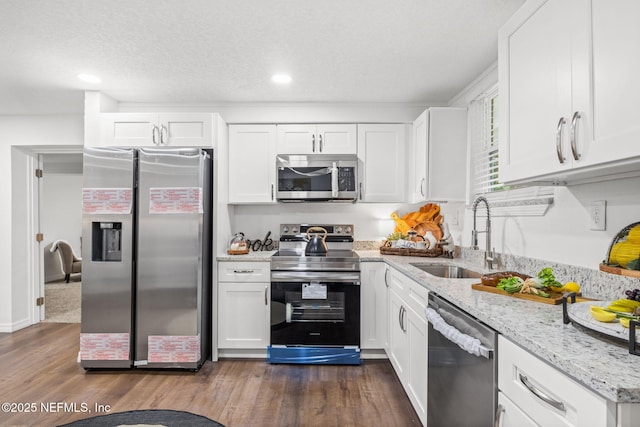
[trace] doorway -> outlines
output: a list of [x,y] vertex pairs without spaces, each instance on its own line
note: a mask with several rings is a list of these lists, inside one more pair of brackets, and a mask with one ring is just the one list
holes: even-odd
[[62,246],[66,243],[70,246],[74,257],[80,258],[82,250],[82,153],[42,153],[38,154],[38,162],[43,172],[38,182],[38,210],[40,231],[43,237],[41,244],[43,293],[44,299],[44,317],[40,319],[45,322],[80,323],[82,272],[67,274],[63,270]]

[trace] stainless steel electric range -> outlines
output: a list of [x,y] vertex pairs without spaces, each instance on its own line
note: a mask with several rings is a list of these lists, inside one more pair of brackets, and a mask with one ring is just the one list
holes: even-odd
[[[268,349],[268,362],[273,363],[318,364],[360,364],[360,273],[359,258],[354,249],[353,225],[283,224],[280,228],[279,250],[271,258],[271,344]],[[308,239],[307,230],[318,226],[328,230],[325,239],[328,251],[321,255],[305,255],[305,248]]]

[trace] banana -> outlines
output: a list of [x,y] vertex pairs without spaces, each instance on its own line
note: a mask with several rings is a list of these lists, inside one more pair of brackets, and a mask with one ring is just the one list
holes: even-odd
[[598,321],[603,322],[613,322],[616,318],[616,314],[605,311],[602,307],[598,306],[593,306],[593,304],[590,308],[590,312],[593,318]]
[[613,303],[607,307],[610,310],[618,312],[629,313],[633,313],[634,309],[634,308],[621,305],[618,305],[617,303]]
[[628,307],[634,309],[640,306],[640,302],[628,299],[624,298],[626,299],[620,299],[612,302],[611,305],[617,305]]

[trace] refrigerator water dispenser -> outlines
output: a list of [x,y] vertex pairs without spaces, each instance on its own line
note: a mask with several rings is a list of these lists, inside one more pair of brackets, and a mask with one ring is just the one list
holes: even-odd
[[92,222],[92,261],[105,262],[118,262],[122,261],[122,253],[121,242],[122,226],[122,222]]

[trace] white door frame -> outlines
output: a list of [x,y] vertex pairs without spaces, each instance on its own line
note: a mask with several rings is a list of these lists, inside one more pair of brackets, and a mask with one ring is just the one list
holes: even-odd
[[[41,242],[36,242],[35,234],[41,232],[41,209],[42,181],[36,177],[35,172],[26,171],[28,178],[26,192],[30,195],[27,208],[28,226],[27,230],[29,259],[28,288],[29,288],[28,297],[31,301],[29,305],[29,318],[31,324],[37,324],[45,318],[45,305],[36,306],[36,298],[44,296],[44,263]],[[20,146],[21,150],[28,156],[27,167],[33,171],[38,168],[42,169],[42,154],[75,154],[82,153],[83,146],[74,146]],[[13,191],[20,191],[20,189],[13,188]]]

